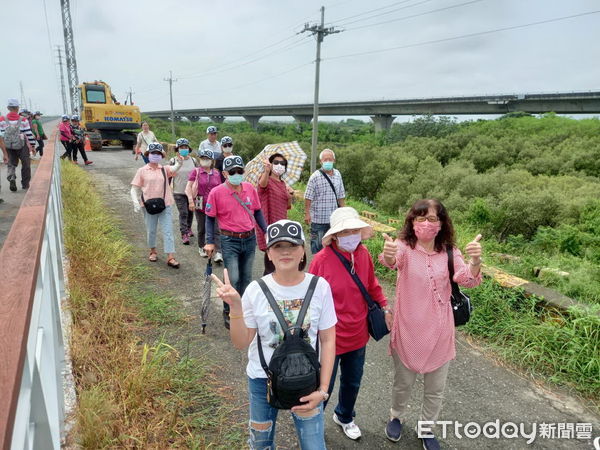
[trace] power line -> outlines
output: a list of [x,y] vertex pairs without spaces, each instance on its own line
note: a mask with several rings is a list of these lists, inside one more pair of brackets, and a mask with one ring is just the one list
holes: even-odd
[[340,24],[340,26],[345,26],[350,25],[355,23],[373,19],[377,17],[388,15],[392,13],[417,6],[423,5],[430,2],[434,0],[422,0],[422,1],[409,5],[398,8],[392,10],[377,14],[371,16],[363,19],[358,19],[348,22]]
[[414,0],[404,0],[400,1],[397,1],[387,5],[370,10],[369,10],[353,15],[342,18],[335,21],[333,22],[339,25],[341,23],[339,22],[344,22],[345,20],[354,18],[366,15],[372,13],[370,12],[375,12],[392,7],[397,5],[406,3]]
[[250,60],[240,63],[234,65],[229,67],[216,69],[209,71],[204,72],[194,75],[184,77],[180,77],[180,79],[187,79],[198,78],[212,75],[224,72],[242,67],[264,59],[269,56],[289,50],[297,47],[303,45],[308,42],[306,36],[301,39],[289,45]]
[[488,0],[472,0],[463,3],[447,6],[448,7],[439,8],[428,11],[425,12],[388,20],[371,24],[355,27],[347,29],[347,31],[350,31],[362,29],[380,25],[418,17],[434,13],[468,5]]
[[216,90],[212,90],[209,92],[199,92],[195,93],[187,94],[188,97],[193,96],[199,96],[210,95],[215,93],[228,92],[234,90],[261,83],[268,80],[279,77],[291,72],[307,66],[313,64],[313,60],[290,68],[286,70],[270,76],[229,88],[222,89]]
[[600,13],[600,10],[593,11],[567,16],[524,24],[500,28],[479,32],[445,38],[398,46],[381,49],[355,53],[335,56],[324,59],[327,60],[333,60],[358,56],[362,56],[371,54],[387,52],[400,49],[410,48],[434,44],[456,40],[507,31],[555,22]]

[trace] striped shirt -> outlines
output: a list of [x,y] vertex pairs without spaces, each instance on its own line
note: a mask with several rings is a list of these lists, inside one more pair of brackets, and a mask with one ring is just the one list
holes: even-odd
[[333,169],[333,176],[326,175],[331,181],[335,189],[335,195],[329,183],[318,169],[310,177],[307,185],[304,198],[311,201],[310,212],[311,222],[322,224],[329,224],[331,214],[338,206],[337,199],[344,199],[346,195],[344,186],[341,174],[337,169]]
[[36,148],[38,145],[32,132],[30,126],[29,121],[25,118],[20,116],[16,113],[11,112],[4,116],[0,116],[0,137],[4,137],[4,134],[9,125],[16,125],[18,120],[20,129],[22,135],[24,135],[27,139],[31,148]]

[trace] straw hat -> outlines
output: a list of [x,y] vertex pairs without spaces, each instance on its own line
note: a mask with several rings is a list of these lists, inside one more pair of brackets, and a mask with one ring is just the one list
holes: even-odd
[[373,234],[373,228],[367,223],[360,219],[356,210],[351,207],[339,207],[330,215],[330,228],[322,238],[322,244],[324,247],[330,245],[334,235],[345,230],[356,229],[361,229],[361,241],[370,238]]

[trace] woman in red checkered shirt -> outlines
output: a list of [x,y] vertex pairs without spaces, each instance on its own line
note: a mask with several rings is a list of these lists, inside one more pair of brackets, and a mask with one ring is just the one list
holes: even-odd
[[[264,216],[268,225],[287,218],[287,211],[291,208],[294,192],[292,188],[283,181],[281,177],[287,171],[287,159],[282,155],[277,153],[270,156],[268,160],[263,161],[264,169],[258,181],[258,192]],[[266,244],[264,236],[262,232],[257,232],[256,235],[259,249],[265,252],[264,261],[264,275],[272,273],[274,269],[273,265],[269,260],[266,253]]]

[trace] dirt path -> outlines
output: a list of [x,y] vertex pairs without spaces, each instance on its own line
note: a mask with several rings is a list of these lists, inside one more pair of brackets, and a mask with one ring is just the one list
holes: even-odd
[[[168,330],[167,342],[177,342],[179,351],[193,355],[206,354],[217,364],[216,375],[223,383],[223,390],[232,400],[232,421],[243,424],[247,422],[246,355],[234,349],[230,343],[228,333],[222,324],[220,301],[213,298],[206,336],[200,333],[198,312],[200,291],[206,260],[199,257],[195,237],[191,246],[184,246],[176,239],[177,257],[181,263],[181,270],[168,269],[162,254],[157,264],[146,261],[145,233],[142,215],[134,213],[129,194],[129,184],[136,170],[143,163],[133,161],[131,152],[115,148],[90,154],[95,165],[84,168],[93,175],[94,182],[117,217],[121,220],[124,233],[129,237],[141,264],[157,280],[156,289],[173,296],[180,301],[189,317],[187,323],[176,330]],[[563,392],[551,392],[525,377],[496,363],[460,335],[457,344],[457,358],[451,367],[443,412],[439,420],[454,420],[465,424],[472,421],[481,425],[499,420],[501,424],[508,422],[523,423],[528,434],[534,424],[593,423],[593,436],[600,436],[600,418],[585,408],[579,400]],[[395,445],[386,439],[383,432],[388,416],[393,371],[391,359],[387,355],[387,338],[381,342],[368,344],[365,372],[356,409],[356,423],[360,426],[363,436],[359,442],[351,442],[331,420],[332,405],[326,411],[326,440],[330,449],[364,448],[368,449],[399,448],[417,449],[421,447],[414,430],[422,393],[422,383],[420,379],[411,402],[408,422],[400,442]],[[476,439],[458,438],[451,430],[443,442],[443,448],[504,449],[509,448],[594,448],[590,440],[536,438],[534,444],[528,446],[523,438],[505,440],[480,437]],[[281,449],[297,448],[294,428],[288,412],[283,411],[277,424],[277,441]],[[258,251],[255,260],[255,276],[262,274],[262,254]],[[385,285],[388,298],[393,298],[393,286]],[[216,272],[220,276],[223,268],[217,267]],[[334,392],[332,403],[338,397]]]

